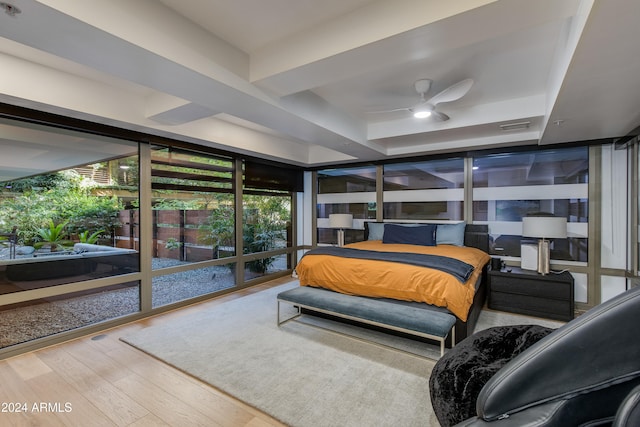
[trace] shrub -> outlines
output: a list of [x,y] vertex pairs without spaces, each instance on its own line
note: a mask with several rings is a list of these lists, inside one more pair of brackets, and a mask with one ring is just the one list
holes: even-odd
[[[0,229],[10,229],[14,226],[18,226],[18,238],[21,243],[30,245],[41,239],[40,230],[47,227],[50,221],[56,223],[65,222],[68,234],[72,235],[87,230],[103,230],[110,232],[119,225],[118,218],[118,212],[122,208],[122,204],[116,196],[96,196],[91,194],[91,188],[81,186],[81,180],[73,173],[68,171],[13,182],[11,189],[13,193],[18,189],[25,190],[0,200]],[[44,187],[34,186],[33,183],[40,183]]]
[[82,243],[94,244],[97,243],[101,234],[104,233],[104,230],[100,230],[95,232],[91,234],[89,234],[89,230],[86,230],[78,234],[79,240]]
[[53,220],[49,220],[48,227],[39,229],[37,233],[40,240],[34,243],[34,248],[40,248],[46,245],[50,245],[50,252],[56,252],[58,245],[63,246],[69,246],[73,244],[73,242],[65,238],[66,234],[63,228],[67,225],[67,221],[56,225]]

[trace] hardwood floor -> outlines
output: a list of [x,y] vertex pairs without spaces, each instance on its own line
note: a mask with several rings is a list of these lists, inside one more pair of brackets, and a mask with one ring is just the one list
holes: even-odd
[[153,325],[161,324],[197,310],[208,310],[223,302],[266,289],[291,280],[287,277],[236,292],[208,301],[132,323],[37,351],[0,361],[0,424],[4,426],[187,426],[242,426],[255,427],[284,426],[280,422],[218,390],[151,357],[119,340],[122,335]]

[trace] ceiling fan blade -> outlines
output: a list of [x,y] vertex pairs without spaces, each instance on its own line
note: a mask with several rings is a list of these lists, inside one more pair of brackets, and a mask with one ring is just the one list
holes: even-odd
[[410,111],[410,108],[406,107],[404,108],[399,108],[387,110],[369,111],[366,112],[366,114],[371,114],[388,113],[400,111]]
[[441,103],[447,102],[451,102],[459,99],[463,97],[470,89],[473,84],[474,83],[472,79],[465,79],[449,87],[437,94],[427,101],[429,103],[435,105]]
[[433,121],[441,122],[449,120],[451,118],[446,114],[441,112],[435,111],[433,111],[431,117],[435,120]]

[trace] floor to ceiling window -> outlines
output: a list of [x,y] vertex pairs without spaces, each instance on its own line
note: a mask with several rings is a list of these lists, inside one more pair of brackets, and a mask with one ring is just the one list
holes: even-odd
[[140,312],[140,283],[135,277],[140,270],[140,259],[134,235],[138,232],[134,217],[124,214],[129,206],[137,206],[139,194],[138,165],[138,144],[120,140],[8,120],[0,120],[0,137],[4,140],[0,150],[0,349],[5,347],[135,313]]
[[384,165],[383,169],[384,211],[384,219],[413,220],[464,220],[464,158],[453,158],[451,159],[435,160],[411,163],[400,163]]
[[243,273],[245,282],[268,274],[281,272],[292,268],[293,224],[293,194],[302,191],[302,174],[267,165],[258,164],[254,162],[246,161],[243,166],[242,221],[242,239],[244,267]]
[[51,121],[38,118],[36,123],[0,117],[0,336],[0,358],[79,335],[89,328],[93,331],[127,321],[132,316],[144,316],[284,274],[292,267],[295,195],[302,190],[302,171],[279,164],[272,165],[186,147],[178,142],[87,123],[58,117],[65,127],[42,125]]
[[291,247],[291,198],[289,194],[280,194],[275,192],[271,194],[248,194],[244,193],[243,200],[243,243],[244,253],[255,255],[245,262],[244,279],[248,280],[270,273],[287,270],[291,267],[288,253],[272,254],[262,254]]
[[[589,148],[578,147],[544,150],[509,152],[481,155],[469,159],[473,162],[467,164],[464,157],[415,161],[408,160],[376,166],[350,167],[321,170],[317,172],[318,195],[317,202],[318,243],[335,244],[335,231],[328,227],[328,218],[331,213],[352,213],[355,219],[350,241],[357,241],[360,237],[361,221],[380,219],[392,221],[465,221],[489,225],[492,255],[517,259],[520,255],[522,239],[522,218],[535,213],[566,217],[569,238],[553,240],[552,258],[559,261],[585,263],[588,256],[588,200]],[[382,168],[382,187],[383,215],[376,215],[377,185],[377,168]],[[465,215],[465,203],[471,204],[473,210]],[[471,176],[470,181],[465,180],[465,176]]]
[[234,183],[234,161],[229,158],[168,147],[155,147],[151,153],[151,171],[153,226],[152,267],[154,271],[152,291],[152,306],[156,307],[218,291],[235,286],[235,263],[230,262],[196,268],[189,264],[235,256]]
[[568,239],[554,239],[551,255],[552,259],[583,262],[587,262],[587,244],[589,155],[587,146],[564,149],[494,154],[475,157],[473,161],[473,221],[477,223],[488,223],[491,240],[490,254],[511,257],[520,257],[522,234],[522,218],[529,215],[545,214],[567,218]]
[[363,167],[327,169],[318,171],[317,178],[318,189],[317,202],[317,242],[324,244],[333,244],[337,243],[336,230],[329,228],[329,214],[352,214],[354,219],[353,228],[345,230],[345,244],[363,239],[362,224],[364,220],[375,220],[377,207],[376,200],[376,166],[365,166]]

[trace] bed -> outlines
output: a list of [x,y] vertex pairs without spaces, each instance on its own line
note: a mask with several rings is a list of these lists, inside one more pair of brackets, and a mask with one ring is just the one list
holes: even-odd
[[348,295],[354,295],[380,299],[393,304],[401,304],[428,310],[442,311],[453,314],[456,318],[455,333],[457,343],[472,333],[486,298],[486,268],[490,260],[488,253],[488,227],[484,225],[458,224],[384,223],[365,222],[365,240],[342,247],[320,247],[307,252],[296,267],[296,273],[302,286],[318,287]]

